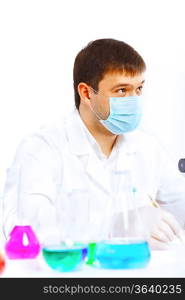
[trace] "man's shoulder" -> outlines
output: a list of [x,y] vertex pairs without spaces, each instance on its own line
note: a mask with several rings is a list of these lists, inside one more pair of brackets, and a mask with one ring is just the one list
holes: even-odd
[[25,136],[20,143],[17,150],[29,151],[30,150],[36,151],[42,149],[40,148],[50,149],[54,148],[59,150],[63,146],[64,146],[66,138],[66,128],[68,125],[68,123],[71,123],[74,117],[74,111],[70,111],[66,116],[63,116],[53,121],[42,126],[35,131]]
[[39,137],[56,139],[60,138],[64,135],[66,127],[67,127],[69,123],[73,123],[73,121],[75,117],[76,114],[74,110],[73,110],[64,116],[61,116],[61,117],[53,121],[43,125],[34,132],[27,136],[27,137],[31,137],[35,136]]
[[64,134],[64,125],[65,121],[62,119],[58,120],[54,121],[56,122],[49,123],[42,126],[35,131],[27,135],[22,139],[22,143],[27,144],[35,143],[41,141],[49,144],[55,141],[55,142],[59,141]]

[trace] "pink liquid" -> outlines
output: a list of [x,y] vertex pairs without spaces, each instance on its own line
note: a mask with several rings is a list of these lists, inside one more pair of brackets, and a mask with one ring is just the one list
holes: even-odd
[[8,240],[5,246],[5,250],[7,255],[10,259],[31,259],[37,257],[40,251],[40,245],[38,240],[36,236],[31,227],[32,226],[15,226],[11,232]]

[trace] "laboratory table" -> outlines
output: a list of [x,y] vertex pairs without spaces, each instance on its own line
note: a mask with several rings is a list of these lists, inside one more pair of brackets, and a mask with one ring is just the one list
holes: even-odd
[[36,259],[26,260],[10,260],[6,257],[6,267],[1,277],[10,278],[21,277],[27,278],[44,277],[53,278],[51,277],[72,278],[93,278],[99,277],[106,278],[110,277],[113,278],[142,277],[146,278],[153,277],[185,277],[185,245],[174,245],[168,250],[158,250],[152,251],[151,255],[151,259],[147,267],[142,269],[120,270],[115,270],[99,269],[91,266],[83,265],[81,269],[77,271],[69,272],[59,272],[51,269],[45,262],[41,252]]

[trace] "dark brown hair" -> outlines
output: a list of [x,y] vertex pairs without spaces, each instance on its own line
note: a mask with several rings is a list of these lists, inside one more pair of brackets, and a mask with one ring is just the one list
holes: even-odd
[[99,83],[104,77],[105,73],[113,71],[123,71],[132,76],[141,73],[145,71],[146,67],[145,63],[141,56],[130,46],[122,41],[111,39],[99,39],[91,42],[77,54],[74,64],[73,75],[74,84],[75,102],[76,108],[79,109],[80,101],[80,97],[78,93],[78,85],[80,82],[84,82],[89,85],[94,89],[98,91],[98,87]]

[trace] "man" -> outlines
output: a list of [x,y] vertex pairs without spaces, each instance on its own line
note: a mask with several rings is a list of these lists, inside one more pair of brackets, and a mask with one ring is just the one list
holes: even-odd
[[[181,238],[181,232],[185,222],[185,180],[167,158],[165,153],[153,138],[137,129],[142,115],[142,91],[145,80],[145,64],[142,58],[134,49],[124,42],[111,39],[100,39],[90,43],[78,53],[74,65],[74,74],[75,110],[63,121],[50,127],[43,128],[35,134],[25,138],[19,147],[13,165],[8,171],[4,196],[6,233],[10,231],[17,217],[17,213],[19,210],[19,219],[25,219],[38,231],[45,232],[51,228],[56,228],[56,215],[61,215],[61,223],[65,226],[65,218],[73,211],[79,214],[79,218],[73,230],[82,222],[83,217],[80,211],[87,212],[90,224],[100,224],[102,220],[112,219],[117,212],[122,213],[123,207],[116,208],[118,195],[124,198],[125,173],[130,176],[130,191],[136,189],[136,205],[140,210],[144,222],[149,234],[148,241],[153,248],[164,249],[177,237]],[[161,208],[153,208],[150,203],[155,201]],[[97,237],[99,232],[94,233]]]

